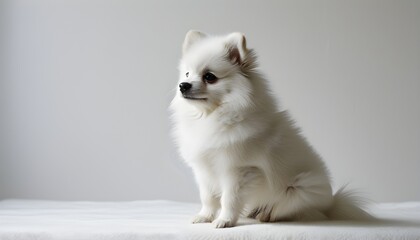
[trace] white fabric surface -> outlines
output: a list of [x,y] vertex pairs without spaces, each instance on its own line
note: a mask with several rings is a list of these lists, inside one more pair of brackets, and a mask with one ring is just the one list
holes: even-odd
[[166,201],[103,202],[71,202],[49,201],[15,200],[2,200],[0,204],[0,240],[31,239],[73,239],[105,240],[112,239],[124,240],[147,239],[289,239],[420,239],[420,202],[378,204],[370,208],[371,212],[384,219],[393,219],[371,224],[356,224],[348,222],[324,222],[302,223],[291,222],[273,223],[261,223],[248,219],[241,219],[238,227],[224,229],[214,229],[211,224],[190,224],[189,220],[199,209],[199,205],[195,203],[185,203]]

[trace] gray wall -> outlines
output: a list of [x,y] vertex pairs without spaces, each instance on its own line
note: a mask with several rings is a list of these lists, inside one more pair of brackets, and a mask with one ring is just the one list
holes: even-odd
[[177,83],[177,66],[184,34],[191,28],[217,34],[240,31],[246,34],[250,46],[255,48],[260,56],[261,68],[269,78],[276,94],[281,97],[282,107],[290,110],[309,139],[324,158],[331,170],[335,186],[349,183],[375,201],[420,200],[420,74],[420,1],[172,1],[150,0],[146,1],[18,0],[0,0],[0,198],[31,198],[73,200],[112,200],[163,199],[198,201],[197,191],[190,172],[180,160],[169,136],[170,125],[167,108]]

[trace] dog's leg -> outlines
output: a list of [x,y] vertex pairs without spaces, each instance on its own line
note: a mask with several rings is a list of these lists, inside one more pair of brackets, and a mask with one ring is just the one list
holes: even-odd
[[267,221],[297,220],[302,221],[315,221],[328,219],[323,212],[332,204],[333,197],[331,187],[327,176],[313,172],[302,172],[294,177],[287,187],[283,191],[279,193],[279,200],[274,205],[268,216]]
[[200,187],[200,195],[202,206],[202,207],[199,213],[192,219],[192,223],[203,223],[212,222],[214,219],[217,212],[220,207],[219,199],[206,189],[201,189]]
[[195,175],[197,176],[197,180],[199,187],[201,203],[202,203],[202,207],[199,213],[192,219],[192,223],[203,223],[212,222],[214,219],[220,207],[220,198],[215,194],[209,181],[208,176],[202,174],[200,175]]
[[238,219],[243,206],[243,202],[241,201],[240,192],[240,183],[238,177],[234,174],[229,174],[229,179],[224,179],[221,200],[221,211],[217,219],[212,222],[216,228],[220,228],[231,227],[235,225]]

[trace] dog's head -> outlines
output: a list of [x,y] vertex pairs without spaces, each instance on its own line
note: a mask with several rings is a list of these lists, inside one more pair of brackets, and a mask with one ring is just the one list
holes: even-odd
[[250,96],[252,89],[252,85],[247,76],[254,70],[256,62],[254,53],[246,47],[246,40],[243,34],[239,33],[232,33],[226,36],[208,36],[204,33],[190,30],[186,36],[183,45],[183,54],[179,68],[180,73],[177,97],[203,111],[211,112],[220,106],[232,103],[240,105],[248,105]]

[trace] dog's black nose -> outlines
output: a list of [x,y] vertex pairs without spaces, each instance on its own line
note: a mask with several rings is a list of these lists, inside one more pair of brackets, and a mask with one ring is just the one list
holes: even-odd
[[179,84],[180,90],[183,94],[184,93],[190,89],[191,89],[192,86],[193,85],[187,82],[183,82]]

